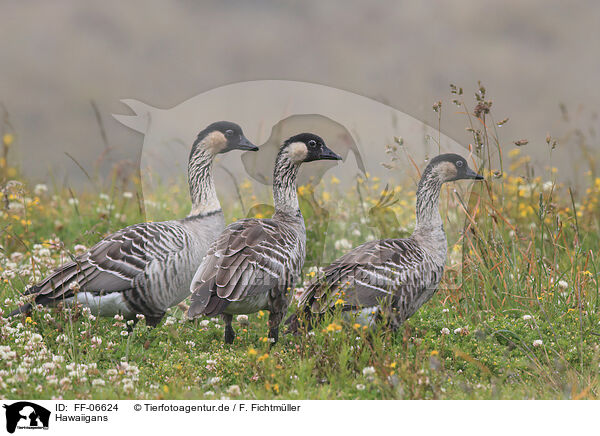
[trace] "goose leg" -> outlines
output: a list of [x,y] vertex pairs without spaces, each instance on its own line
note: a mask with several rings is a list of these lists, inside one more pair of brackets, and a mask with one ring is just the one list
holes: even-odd
[[224,342],[227,344],[232,344],[234,341],[235,336],[235,332],[233,328],[232,327],[232,315],[223,313],[222,317],[226,325],[225,324],[224,335]]
[[268,322],[269,330],[268,336],[271,341],[271,345],[277,344],[279,333],[279,326],[283,317],[284,312],[275,311],[271,311],[270,313]]
[[160,322],[164,316],[166,312],[164,312],[158,315],[151,315],[153,316],[147,315],[145,316],[146,324],[149,327],[156,327]]

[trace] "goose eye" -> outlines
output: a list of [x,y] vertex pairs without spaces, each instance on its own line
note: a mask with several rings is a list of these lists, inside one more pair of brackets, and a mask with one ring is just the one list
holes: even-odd
[[316,146],[316,141],[314,140],[310,140],[308,143],[309,146],[312,147]]
[[226,131],[225,134],[226,137],[230,137],[233,136],[233,132],[234,134],[233,130],[230,129]]
[[462,161],[458,161],[457,163],[456,161],[456,165],[457,167],[461,167],[463,166],[463,162]]

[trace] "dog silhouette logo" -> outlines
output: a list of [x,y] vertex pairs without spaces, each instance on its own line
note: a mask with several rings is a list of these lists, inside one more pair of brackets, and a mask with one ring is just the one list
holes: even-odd
[[49,425],[50,411],[43,407],[31,402],[22,401],[8,405],[4,405],[6,417],[6,428],[9,433],[14,433],[17,428],[22,429],[48,429]]

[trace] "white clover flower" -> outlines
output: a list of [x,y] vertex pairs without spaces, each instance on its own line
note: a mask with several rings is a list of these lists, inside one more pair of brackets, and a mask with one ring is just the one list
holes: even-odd
[[42,364],[42,369],[46,372],[48,372],[54,369],[57,365],[53,362],[46,362]]
[[521,318],[524,320],[531,320],[532,318],[532,316],[528,314],[525,315]]
[[43,184],[36,184],[33,191],[35,195],[41,196],[42,194],[48,192],[48,188],[47,185]]
[[106,374],[111,377],[114,376],[116,376],[118,374],[118,370],[113,368],[106,370]]
[[209,326],[210,322],[209,320],[201,320],[203,321],[199,321],[201,322],[199,323],[201,327],[205,327]]
[[134,390],[134,385],[132,380],[125,378],[127,379],[123,379],[122,384],[123,382],[123,388],[126,392],[130,392]]
[[300,300],[305,291],[305,288],[303,287],[297,287],[296,289],[295,287],[293,298],[297,299],[295,300]]
[[76,198],[69,198],[68,200],[68,204],[72,206],[77,206],[79,204],[79,200]]
[[51,252],[49,248],[43,248],[39,250],[37,254],[41,257],[46,257],[46,258],[51,256]]
[[237,322],[241,325],[247,325],[249,324],[248,317],[249,316],[245,315],[241,314],[236,317]]
[[543,341],[539,339],[533,341],[533,345],[534,347],[538,347],[542,345],[543,343]]
[[444,313],[449,313],[449,309],[447,308],[445,308],[441,311]]
[[171,316],[168,316],[164,323],[165,326],[170,326],[175,324],[177,320],[177,319]]
[[40,334],[36,333],[35,333],[31,336],[30,341],[33,344],[38,344],[42,342],[43,338]]
[[564,280],[560,280],[558,283],[558,287],[563,290],[568,288],[568,282],[567,282]]
[[100,193],[99,195],[99,199],[103,200],[104,201],[109,201],[110,199],[110,198],[107,194],[103,193]]
[[105,386],[106,382],[102,379],[94,379],[91,384],[96,387],[97,386]]
[[440,331],[442,335],[448,335],[450,334],[450,330],[447,328],[442,328],[441,331]]
[[82,254],[87,251],[87,247],[84,245],[82,244],[78,244],[73,247],[74,252],[78,255],[81,254]]
[[136,314],[136,318],[140,321],[145,319],[145,315],[141,314]]
[[239,386],[237,385],[231,385],[227,390],[226,392],[230,395],[237,396],[241,395],[241,390]]
[[91,343],[97,346],[100,346],[102,343],[102,338],[100,337],[95,336],[91,338]]
[[463,328],[459,327],[460,328],[457,328],[454,330],[454,334],[461,334],[463,332]]
[[203,394],[206,396],[213,396],[216,394],[212,391],[207,391]]
[[357,390],[362,391],[366,389],[364,388],[366,388],[364,384],[357,384],[356,387]]
[[132,192],[126,191],[122,193],[123,197],[123,198],[128,199],[134,198],[132,197],[134,196]]
[[218,384],[221,379],[220,377],[213,377],[209,379],[208,383],[212,385]]
[[20,262],[23,258],[24,257],[23,253],[19,252],[13,252],[10,257],[11,261],[16,263]]
[[352,244],[347,239],[343,238],[338,240],[334,243],[334,245],[335,249],[343,251],[348,250],[352,248]]
[[376,372],[374,367],[370,366],[368,367],[363,368],[362,372],[364,376],[368,376],[376,374],[374,373]]

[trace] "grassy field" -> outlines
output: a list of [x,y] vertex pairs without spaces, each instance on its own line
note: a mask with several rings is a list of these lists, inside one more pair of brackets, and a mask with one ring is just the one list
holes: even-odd
[[[272,349],[267,340],[266,312],[255,314],[234,323],[238,337],[233,345],[223,345],[223,324],[218,318],[186,322],[180,309],[174,308],[156,329],[149,329],[142,320],[129,332],[123,319],[96,318],[83,309],[40,309],[30,316],[10,319],[0,316],[0,398],[92,398],[208,399],[219,398],[296,399],[453,399],[598,398],[600,394],[599,300],[600,262],[600,176],[592,165],[588,174],[589,187],[575,195],[566,187],[554,183],[555,172],[550,165],[544,175],[533,177],[521,147],[547,147],[550,158],[554,142],[550,136],[544,144],[504,143],[502,155],[496,130],[483,89],[469,111],[458,88],[453,90],[453,97],[463,109],[473,136],[473,151],[485,161],[486,180],[459,198],[450,186],[442,193],[442,207],[451,243],[447,270],[438,294],[395,333],[382,328],[372,332],[342,321],[339,314],[330,317],[310,333],[302,336],[283,336]],[[4,188],[0,200],[0,286],[1,316],[16,306],[26,286],[113,230],[144,220],[140,196],[111,185],[100,192],[79,192],[26,183],[6,157],[16,137],[6,133],[2,139],[4,155],[0,168]],[[309,231],[305,280],[313,277],[325,251],[327,260],[373,237],[409,235],[413,220],[414,184],[410,179],[387,192],[398,202],[381,201],[386,182],[367,175],[351,187],[341,187],[334,177],[315,188],[300,187],[301,205]],[[146,207],[171,211],[163,217],[184,216],[188,208],[187,192],[174,185],[146,199]],[[242,197],[257,204],[266,195],[246,180],[239,187]],[[228,221],[247,215],[238,202],[223,202]],[[387,147],[392,157],[402,152],[401,139]],[[249,214],[260,216],[269,212],[255,207]],[[334,205],[343,197],[343,208]]]

